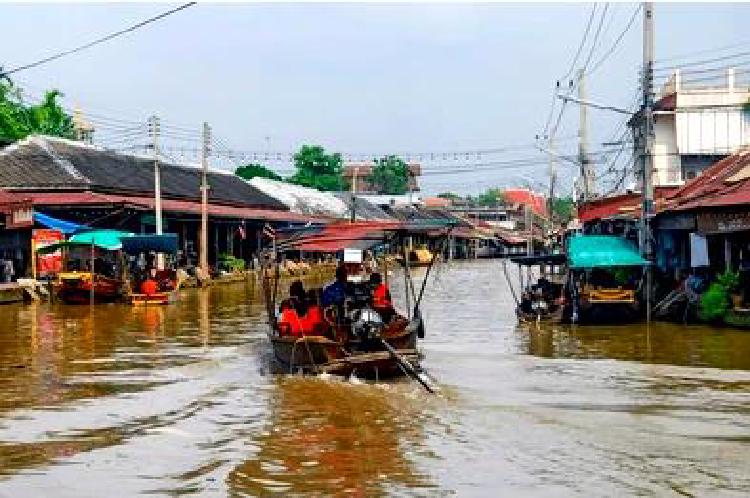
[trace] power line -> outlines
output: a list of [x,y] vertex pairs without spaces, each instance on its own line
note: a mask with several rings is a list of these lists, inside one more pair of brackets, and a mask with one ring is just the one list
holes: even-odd
[[589,75],[596,71],[614,52],[624,37],[632,27],[636,18],[642,7],[640,3],[635,9],[624,29],[616,39],[607,52],[599,59],[595,62],[593,66],[586,74]]
[[28,64],[16,67],[10,70],[0,73],[0,77],[6,77],[12,74],[25,70],[36,67],[63,57],[69,55],[79,52],[110,40],[138,29],[163,18],[197,4],[197,2],[189,2],[180,6],[121,30],[80,46],[64,51],[58,53]]
[[598,42],[601,32],[603,24],[609,8],[609,3],[607,3],[604,8],[600,16],[598,25],[591,47],[589,54],[583,66],[582,70],[585,71],[591,61],[592,57],[596,50]]

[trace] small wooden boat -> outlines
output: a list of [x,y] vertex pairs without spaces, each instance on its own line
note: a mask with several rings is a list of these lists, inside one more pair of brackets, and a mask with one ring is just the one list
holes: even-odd
[[[279,275],[277,262],[275,271],[264,270],[263,286],[270,327],[269,337],[278,372],[328,373],[345,376],[353,374],[359,377],[378,379],[393,376],[408,375],[421,383],[428,390],[432,390],[421,374],[416,340],[424,336],[424,326],[420,311],[422,292],[417,295],[413,283],[407,289],[414,304],[408,317],[393,311],[393,316],[384,321],[379,313],[372,308],[372,293],[369,283],[359,279],[349,280],[345,304],[324,310],[325,324],[315,335],[290,336],[279,324],[276,315],[276,297]],[[277,251],[300,250],[307,252],[334,252],[345,255],[341,266],[361,264],[361,258],[356,261],[356,252],[374,248],[385,241],[392,243],[397,233],[403,235],[404,224],[389,222],[356,222],[327,225],[322,233],[292,235],[286,240],[273,245],[274,254],[266,254],[263,261],[279,261]],[[425,276],[426,282],[435,259],[431,258]],[[381,273],[388,276],[387,262]],[[406,270],[406,278],[410,280],[410,274]],[[321,295],[319,290],[312,295]]]
[[93,296],[93,301],[98,303],[107,302],[113,302],[121,298],[122,294],[123,284],[121,280],[111,278],[96,274],[93,275],[93,295],[92,292],[92,276],[91,272],[64,272],[57,275],[59,276],[54,286],[57,297],[66,304],[86,304],[91,302]]

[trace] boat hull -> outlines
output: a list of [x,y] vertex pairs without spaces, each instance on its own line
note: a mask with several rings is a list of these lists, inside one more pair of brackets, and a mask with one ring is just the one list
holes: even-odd
[[[60,279],[57,285],[56,294],[58,299],[67,304],[87,304],[91,302],[92,296],[92,282],[89,274],[82,274],[73,276],[67,275]],[[122,289],[123,285],[121,281],[97,275],[93,286],[93,299],[95,303],[114,302],[122,297]]]
[[[377,379],[404,375],[396,358],[382,346],[360,349],[355,341],[340,341],[321,336],[290,337],[286,336],[272,336],[271,341],[276,365],[279,373],[301,372],[308,373],[326,373],[345,376],[354,374],[359,377]],[[417,333],[418,326],[410,325],[404,318],[397,318],[383,333],[383,339],[404,359],[418,369],[419,354],[416,349]]]

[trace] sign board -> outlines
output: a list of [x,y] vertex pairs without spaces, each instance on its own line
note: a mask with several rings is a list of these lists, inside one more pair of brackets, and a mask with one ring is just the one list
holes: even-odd
[[[58,273],[62,271],[62,252],[59,250],[53,253],[36,255],[36,271],[38,276],[46,276]],[[32,232],[32,241],[34,250],[59,242],[63,241],[64,237],[61,231],[50,229],[34,229]]]
[[360,249],[344,249],[343,258],[343,263],[362,263],[363,259],[363,251]]
[[729,213],[725,212],[723,213],[699,213],[697,216],[697,228],[700,233],[723,233],[750,230],[750,212],[739,212]]
[[13,228],[25,228],[33,226],[33,208],[31,202],[19,202],[6,205],[4,209],[6,213],[6,228],[12,229]]

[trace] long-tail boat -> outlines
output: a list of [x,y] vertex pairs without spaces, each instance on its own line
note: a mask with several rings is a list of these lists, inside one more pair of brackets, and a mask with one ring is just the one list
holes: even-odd
[[[263,286],[269,324],[269,337],[277,367],[283,372],[327,373],[345,376],[355,374],[360,377],[379,378],[405,374],[417,380],[430,390],[419,365],[418,339],[424,336],[425,328],[420,307],[430,272],[436,259],[432,258],[417,292],[407,265],[403,268],[406,293],[406,312],[395,311],[388,321],[372,306],[371,289],[363,279],[357,278],[347,283],[347,295],[344,304],[329,306],[323,310],[324,323],[313,334],[289,335],[277,317],[277,305],[279,281],[279,254],[288,251],[302,251],[306,253],[336,253],[342,256],[342,263],[350,267],[357,264],[356,253],[365,249],[376,250],[381,247],[398,247],[403,254],[405,234],[421,228],[398,222],[356,222],[352,223],[339,223],[293,231],[273,243],[272,249],[264,251]],[[445,230],[444,243],[452,226],[442,225]],[[382,272],[387,283],[388,269],[384,268]],[[315,289],[312,294],[320,295],[322,289]],[[355,260],[347,259],[350,254],[355,254]],[[429,225],[434,232],[435,225]]]
[[[635,245],[623,237],[606,235],[574,235],[568,240],[565,254],[547,254],[518,257],[510,259],[519,265],[519,273],[521,281],[521,295],[517,296],[505,266],[504,270],[517,305],[516,312],[520,322],[545,321],[587,324],[602,323],[629,323],[640,319],[643,310],[641,292],[644,267],[649,263],[640,256]],[[563,273],[546,273],[540,269],[553,267],[566,268]],[[539,277],[534,283],[531,270],[535,266],[540,266]],[[523,269],[527,269],[524,283]]]
[[[125,297],[126,302],[134,306],[165,305],[177,302],[179,297],[179,289],[182,283],[175,270],[156,270],[156,280],[159,289],[155,292],[147,293],[141,292],[134,275],[127,274]],[[147,235],[135,235],[122,238],[122,249],[124,254],[136,256],[142,253],[153,253],[173,256],[177,253],[178,243],[178,238],[176,234],[149,234]]]
[[61,250],[63,254],[63,267],[67,270],[58,274],[53,286],[57,298],[68,304],[84,304],[94,302],[111,302],[122,298],[123,281],[120,277],[121,267],[119,252],[122,247],[121,238],[132,234],[116,230],[96,229],[79,232],[71,236],[69,240],[39,248],[38,253],[48,253]]

